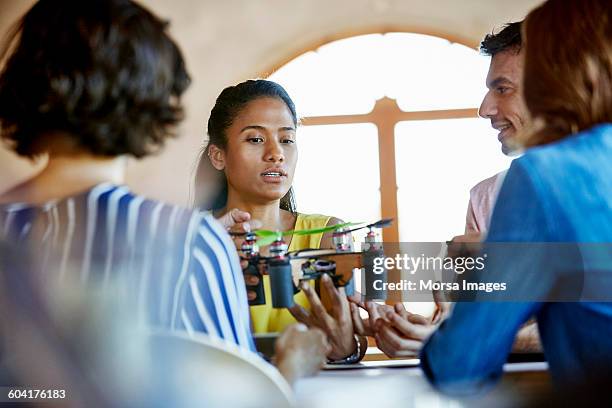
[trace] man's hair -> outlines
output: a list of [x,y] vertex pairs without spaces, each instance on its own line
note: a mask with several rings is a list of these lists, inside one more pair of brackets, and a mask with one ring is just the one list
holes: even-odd
[[501,31],[496,34],[495,33],[487,34],[480,44],[480,52],[485,55],[492,57],[501,52],[511,50],[520,51],[522,44],[521,28],[522,22],[520,21],[506,24]]
[[0,75],[0,137],[20,155],[32,157],[50,150],[59,140],[56,135],[65,134],[70,144],[95,155],[112,157],[125,154],[140,157],[159,149],[183,116],[179,98],[190,82],[180,50],[166,32],[166,23],[138,4],[129,0],[39,0],[24,16],[5,44],[3,55],[8,57],[4,70]]

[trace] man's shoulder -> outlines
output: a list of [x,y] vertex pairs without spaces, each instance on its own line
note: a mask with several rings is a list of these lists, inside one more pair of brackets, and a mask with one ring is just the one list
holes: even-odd
[[470,189],[470,197],[477,197],[494,196],[497,190],[499,182],[505,175],[506,171],[505,170],[481,181],[475,185]]

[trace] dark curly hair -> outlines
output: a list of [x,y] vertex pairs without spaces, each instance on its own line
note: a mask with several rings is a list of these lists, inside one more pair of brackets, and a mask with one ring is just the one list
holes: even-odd
[[141,6],[129,0],[39,0],[23,17],[6,40],[1,57],[7,56],[12,49],[0,78],[0,136],[20,155],[32,157],[48,151],[58,139],[57,134],[68,135],[70,143],[95,155],[104,156],[132,155],[138,158],[158,150],[184,116],[179,98],[190,82],[183,58],[178,47],[165,31],[167,24]]
[[492,57],[501,52],[508,50],[513,50],[520,51],[522,44],[522,40],[521,29],[522,21],[507,24],[497,33],[487,34],[480,44],[480,52],[484,55]]

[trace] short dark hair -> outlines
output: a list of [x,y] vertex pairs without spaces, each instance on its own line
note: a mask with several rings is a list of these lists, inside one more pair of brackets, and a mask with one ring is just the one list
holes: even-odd
[[31,157],[47,152],[54,140],[41,136],[56,133],[64,133],[79,147],[95,155],[106,156],[130,155],[142,157],[160,148],[173,129],[184,117],[179,98],[191,82],[179,48],[165,31],[167,24],[143,7],[130,0],[39,0],[23,17],[5,43],[4,56],[13,48],[0,77],[0,135],[20,155]]
[[[224,149],[227,145],[227,138],[226,131],[232,124],[234,120],[246,106],[250,102],[260,98],[276,98],[284,102],[290,112],[295,126],[299,123],[294,103],[286,91],[280,84],[267,80],[259,79],[257,80],[248,80],[236,85],[225,88],[218,97],[208,120],[208,134],[209,140],[205,152],[207,153],[210,145],[214,145]],[[209,207],[215,210],[225,207],[227,200],[227,180],[222,180],[220,190],[211,204],[198,203],[199,207]],[[280,200],[280,207],[285,210],[296,213],[296,205],[293,191],[291,187],[286,195]],[[202,155],[201,160],[208,160],[208,155]],[[199,183],[196,179],[196,188]],[[199,166],[202,167],[202,161]]]
[[480,44],[480,52],[485,55],[492,57],[501,52],[509,50],[513,50],[520,51],[522,45],[521,26],[523,21],[507,23],[498,33],[487,34]]

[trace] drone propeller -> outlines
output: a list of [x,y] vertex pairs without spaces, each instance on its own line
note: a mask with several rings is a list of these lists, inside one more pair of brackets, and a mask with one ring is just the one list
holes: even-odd
[[[272,237],[295,235],[309,235],[319,233],[323,233],[336,230],[342,228],[349,226],[357,225],[362,223],[354,223],[349,222],[345,223],[337,224],[320,228],[299,230],[277,231],[260,229],[252,231],[256,235],[261,238]],[[229,234],[233,236],[244,236],[248,234],[248,232],[234,232],[230,231]]]
[[346,233],[350,233],[366,228],[376,228],[381,229],[386,228],[392,224],[393,220],[393,218],[385,218],[387,219],[382,219],[373,223],[346,231]]
[[357,223],[346,222],[348,223],[343,223],[319,228],[299,230],[292,230],[281,232],[282,231],[259,230],[253,231],[258,237],[258,244],[261,246],[265,246],[270,244],[279,238],[284,236],[288,236],[295,235],[300,236],[309,235],[334,231],[341,228],[357,225]]
[[[284,236],[296,235],[299,236],[316,234],[339,230],[339,229],[363,224],[362,222],[358,223],[352,222],[348,222],[344,223],[319,228],[299,230],[279,231],[266,230],[260,229],[252,232],[258,237],[258,242],[259,246],[265,246]],[[346,231],[342,233],[350,233],[365,228],[385,228],[392,223],[393,219],[389,218],[390,219],[383,219],[371,224],[366,225]],[[233,236],[245,236],[248,232],[228,232]]]
[[366,228],[376,228],[381,229],[389,227],[393,222],[393,218],[386,218],[378,221],[374,223],[367,225]]

